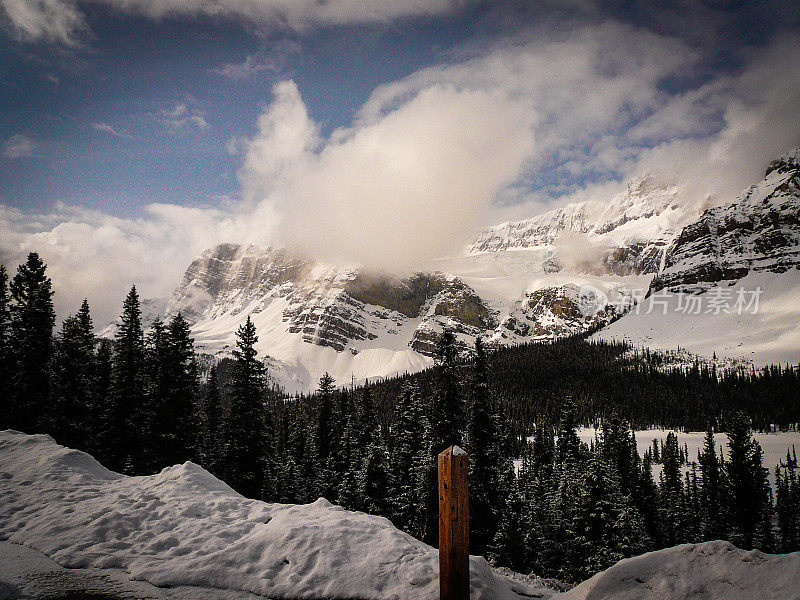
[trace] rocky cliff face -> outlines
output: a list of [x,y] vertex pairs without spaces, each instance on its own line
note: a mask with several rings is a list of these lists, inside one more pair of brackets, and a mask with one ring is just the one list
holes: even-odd
[[626,191],[615,196],[608,204],[588,201],[569,205],[523,221],[509,222],[482,230],[465,251],[470,254],[537,248],[550,248],[552,255],[545,263],[550,272],[564,271],[600,275],[612,274],[622,275],[656,273],[661,269],[665,252],[683,225],[701,213],[702,203],[686,203],[680,201],[678,187],[649,173],[629,181]]
[[[438,335],[445,326],[472,338],[495,326],[494,318],[479,296],[459,279],[439,272],[415,274],[405,278],[363,272],[353,267],[340,267],[315,263],[309,259],[290,255],[286,250],[222,244],[207,251],[192,263],[166,309],[167,316],[181,312],[191,324],[207,323],[225,318],[272,313],[271,321],[278,321],[288,335],[298,336],[304,343],[355,353],[359,351],[357,342],[370,341],[387,336],[398,336],[411,325],[413,330],[406,345],[424,355],[431,355]],[[208,344],[210,336],[200,334],[199,341]]]
[[228,351],[234,345],[237,326],[249,315],[257,325],[261,353],[270,355],[271,368],[292,378],[298,389],[308,389],[325,370],[333,372],[341,384],[357,372],[362,377],[418,369],[430,364],[438,338],[445,327],[453,330],[464,349],[479,335],[496,344],[517,344],[595,330],[619,318],[631,305],[632,288],[656,290],[663,287],[697,290],[756,271],[780,273],[800,266],[800,150],[772,162],[764,179],[733,202],[708,208],[706,198],[685,205],[676,186],[647,175],[633,179],[624,191],[607,204],[587,202],[565,206],[536,217],[483,229],[461,257],[439,261],[427,271],[405,277],[371,273],[355,265],[329,265],[277,248],[222,244],[206,251],[191,264],[162,314],[182,313],[192,324],[197,342],[209,351]]
[[705,211],[698,220],[683,229],[666,254],[664,267],[653,281],[650,290],[701,288],[723,281],[737,280],[752,272],[765,271],[780,273],[800,267],[800,149],[771,163],[763,181],[751,187],[734,202]]

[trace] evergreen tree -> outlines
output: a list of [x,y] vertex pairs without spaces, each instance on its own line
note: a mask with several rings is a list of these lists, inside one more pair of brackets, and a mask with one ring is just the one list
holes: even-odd
[[800,550],[800,477],[798,477],[798,464],[795,450],[793,445],[791,454],[787,449],[786,461],[775,466],[776,492],[776,511],[779,540],[779,547],[782,552],[792,552]]
[[416,521],[417,509],[415,493],[415,478],[414,474],[415,460],[422,441],[422,432],[420,428],[420,420],[421,416],[418,412],[418,389],[414,384],[410,383],[403,388],[397,407],[394,432],[394,445],[391,463],[393,488],[392,496],[393,522],[397,527],[412,534]]
[[771,524],[772,506],[772,496],[767,477],[767,472],[762,463],[762,450],[753,437],[748,422],[740,415],[732,419],[727,433],[729,457],[725,464],[725,472],[729,487],[727,509],[730,521],[729,537],[731,542],[743,549],[758,548],[768,552],[774,543]]
[[0,265],[0,391],[0,428],[5,428],[10,425],[12,394],[12,375],[14,371],[12,347],[12,330],[10,306],[11,300],[8,288],[8,276],[5,266]]
[[237,330],[237,347],[234,351],[235,361],[230,396],[230,405],[225,418],[223,430],[224,466],[225,481],[235,489],[247,497],[256,497],[263,489],[263,464],[265,443],[264,434],[264,417],[265,367],[257,358],[257,352],[254,346],[258,339],[255,327],[248,315],[246,322]]
[[95,403],[94,394],[96,390],[96,362],[94,350],[94,339],[92,322],[87,301],[84,300],[77,315],[66,319],[62,324],[61,332],[56,340],[52,368],[51,399],[47,422],[49,432],[60,443],[73,448],[91,450],[90,425],[91,410]]
[[142,452],[142,448],[146,446],[146,429],[149,424],[146,415],[144,337],[142,329],[139,298],[134,285],[123,302],[123,311],[115,335],[110,386],[110,395],[99,433],[104,454],[109,462],[108,466],[113,470],[138,470]]
[[524,506],[524,500],[517,486],[515,477],[512,471],[506,483],[509,492],[503,502],[502,509],[497,512],[501,516],[491,544],[490,556],[494,564],[506,567],[518,572],[523,572],[527,570],[529,555],[526,551],[527,540],[526,536],[527,528],[523,518]]
[[384,516],[389,514],[389,505],[387,495],[387,491],[391,489],[391,482],[389,474],[388,453],[385,445],[380,436],[375,436],[366,449],[359,476],[358,489],[362,510],[369,513]]
[[15,373],[12,382],[12,396],[10,426],[28,433],[38,431],[42,422],[46,417],[45,412],[50,390],[49,366],[52,354],[53,330],[55,323],[55,314],[52,301],[53,292],[51,280],[46,274],[46,266],[36,253],[30,252],[25,263],[19,266],[10,286],[11,304],[10,313]]
[[457,369],[458,351],[455,342],[455,336],[449,329],[445,329],[439,337],[436,348],[435,359],[436,385],[434,390],[433,420],[435,441],[433,450],[436,455],[452,445],[462,445],[463,415],[463,409]]
[[[489,391],[486,356],[481,339],[477,337],[468,394],[468,417],[465,440],[466,450],[469,456],[470,516],[470,551],[476,554],[485,554],[494,538],[499,526],[502,500],[499,439],[502,433],[496,427],[498,420]],[[506,521],[517,519],[519,515]],[[513,502],[508,508],[513,508]]]
[[167,398],[162,417],[168,425],[164,434],[164,450],[163,460],[166,466],[195,459],[198,453],[199,429],[198,403],[197,399],[198,371],[193,340],[190,335],[190,326],[179,312],[170,321],[167,328],[168,340],[168,349],[166,367],[163,371],[168,375]]
[[676,436],[673,432],[669,432],[661,450],[661,455],[663,466],[659,488],[659,519],[662,526],[663,542],[668,546],[673,546],[685,542],[687,522],[687,513],[685,501],[685,492],[680,467],[680,452]]
[[572,527],[575,537],[570,559],[572,568],[571,575],[579,580],[611,566],[623,558],[642,553],[650,544],[638,511],[621,492],[621,482],[615,468],[599,453],[595,453],[590,460],[589,468]]
[[359,486],[360,464],[360,454],[356,446],[357,435],[356,430],[356,422],[355,418],[350,418],[345,430],[341,446],[342,450],[340,457],[340,461],[343,467],[343,471],[338,486],[336,503],[344,508],[357,511],[362,505]]
[[203,466],[212,473],[218,473],[222,450],[222,400],[220,392],[217,369],[217,365],[211,365],[205,391],[201,415],[201,458]]
[[725,523],[725,492],[722,469],[722,465],[717,457],[713,430],[709,429],[706,434],[702,450],[698,458],[701,476],[699,494],[701,525],[701,534],[703,539],[708,540],[725,539],[727,533]]
[[430,406],[418,392],[412,407],[412,413],[418,424],[420,435],[419,445],[413,460],[411,475],[413,502],[413,516],[408,528],[411,534],[431,545],[438,544],[438,465],[433,456],[434,437],[432,424],[428,416],[430,412]]
[[106,465],[111,464],[106,454],[106,446],[103,440],[103,432],[108,429],[104,418],[111,413],[110,400],[110,392],[112,368],[112,343],[106,339],[102,339],[98,346],[96,354],[96,373],[92,395],[92,403],[90,407],[89,426],[91,438],[90,446],[92,455],[96,457],[101,463]]
[[338,427],[336,416],[334,412],[334,398],[335,388],[333,379],[327,371],[320,379],[316,396],[317,402],[316,427],[315,437],[317,458],[320,468],[320,475],[317,487],[322,496],[334,499],[337,487],[335,479],[337,474],[334,457],[332,451]]

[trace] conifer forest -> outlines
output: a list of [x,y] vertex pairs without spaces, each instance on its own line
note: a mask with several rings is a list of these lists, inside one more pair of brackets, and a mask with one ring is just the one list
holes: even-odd
[[[0,428],[49,434],[60,444],[89,452],[106,467],[128,474],[150,474],[172,464],[194,461],[247,497],[282,503],[307,503],[323,497],[343,507],[388,517],[396,527],[434,546],[437,541],[436,455],[451,444],[461,445],[469,455],[471,553],[486,556],[494,565],[571,582],[581,581],[627,557],[686,542],[725,539],[744,549],[785,552],[800,550],[800,472],[794,450],[776,465],[766,464],[753,431],[796,429],[800,419],[800,371],[784,366],[722,373],[707,365],[664,366],[660,355],[610,343],[589,342],[583,337],[498,349],[478,343],[463,349],[448,330],[438,338],[434,368],[413,374],[338,389],[329,375],[322,377],[314,394],[288,396],[269,381],[263,359],[256,351],[257,332],[249,318],[239,329],[233,355],[221,359],[196,353],[188,324],[180,314],[143,329],[139,296],[133,287],[125,298],[113,340],[96,338],[88,302],[57,325],[52,299],[54,291],[43,261],[34,252],[12,274],[0,267]],[[665,441],[640,455],[633,432],[647,427],[709,432],[698,456],[689,456],[672,432]],[[598,434],[589,445],[576,434],[581,426],[597,426]],[[726,432],[729,441],[725,454],[715,445],[713,432]]]

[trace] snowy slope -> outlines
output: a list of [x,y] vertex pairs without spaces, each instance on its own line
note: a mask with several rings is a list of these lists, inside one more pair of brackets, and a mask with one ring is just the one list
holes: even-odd
[[[7,541],[37,549],[65,568],[123,569],[133,578],[163,587],[194,586],[253,593],[274,598],[369,598],[373,599],[438,598],[438,554],[434,549],[397,530],[387,519],[346,511],[321,499],[309,505],[279,505],[245,499],[197,465],[187,463],[168,468],[153,476],[128,477],[106,470],[89,455],[57,445],[49,436],[0,431],[0,531]],[[520,597],[514,592],[553,594],[500,576],[481,557],[471,557],[472,598],[511,599]]]
[[[595,334],[594,339],[626,341],[636,346],[664,350],[674,350],[679,347],[703,356],[710,356],[714,353],[720,356],[745,358],[758,366],[781,363],[800,364],[800,270],[792,269],[783,273],[753,272],[739,280],[732,287],[727,284],[709,286],[705,292],[696,296],[700,313],[685,312],[691,294],[667,293],[650,295],[638,308]],[[754,315],[755,306],[740,313],[734,308],[741,289],[748,303],[757,289],[761,290],[757,311]],[[729,306],[726,310],[723,304],[719,310],[710,304],[710,299],[717,295]]]
[[723,540],[698,544],[687,544],[646,554],[622,561],[605,571],[596,575],[560,597],[565,600],[800,600],[800,553],[770,555],[755,551],[744,551]]

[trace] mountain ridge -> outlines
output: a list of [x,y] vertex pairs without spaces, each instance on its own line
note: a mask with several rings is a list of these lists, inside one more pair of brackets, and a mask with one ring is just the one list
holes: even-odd
[[465,349],[480,335],[492,344],[510,345],[599,330],[620,318],[632,320],[626,313],[647,295],[662,290],[697,293],[738,280],[752,271],[784,273],[800,265],[800,149],[772,161],[763,179],[726,204],[708,197],[685,203],[679,186],[648,172],[630,180],[625,191],[613,197],[608,204],[589,201],[564,206],[524,220],[503,223],[480,230],[461,256],[431,261],[424,270],[406,277],[370,272],[354,264],[338,266],[294,254],[283,248],[225,243],[205,251],[193,261],[162,312],[167,318],[179,312],[191,323],[198,345],[208,353],[228,353],[234,344],[236,327],[250,315],[260,336],[259,350],[269,356],[279,382],[290,391],[311,389],[322,372],[330,371],[338,383],[420,369],[431,364],[436,342],[445,326],[455,332],[458,344]]

